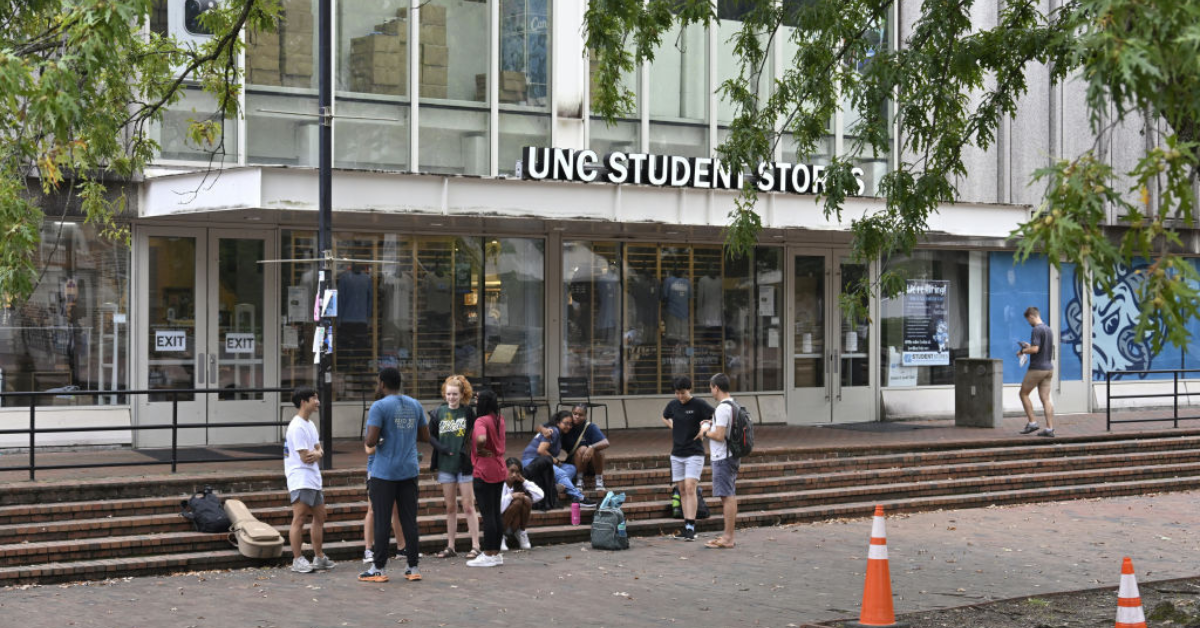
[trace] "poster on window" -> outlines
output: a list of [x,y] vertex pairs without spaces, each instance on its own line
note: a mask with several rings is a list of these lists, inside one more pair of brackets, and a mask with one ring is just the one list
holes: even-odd
[[904,300],[903,346],[902,366],[937,366],[950,364],[949,347],[949,325],[947,311],[949,284],[948,280],[908,280]]

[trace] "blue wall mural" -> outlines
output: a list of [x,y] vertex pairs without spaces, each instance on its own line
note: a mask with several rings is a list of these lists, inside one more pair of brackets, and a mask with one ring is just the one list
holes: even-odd
[[[1138,342],[1134,332],[1139,311],[1137,292],[1143,279],[1139,271],[1150,265],[1145,260],[1136,260],[1131,265],[1120,264],[1116,270],[1118,278],[1111,297],[1101,289],[1093,286],[1092,299],[1092,381],[1104,381],[1106,372],[1114,371],[1183,368],[1185,359],[1183,351],[1177,346],[1167,343],[1159,353],[1151,354],[1148,342]],[[1067,294],[1064,282],[1064,327],[1062,337],[1063,352],[1082,352],[1082,324],[1083,308],[1079,296],[1084,290],[1081,277],[1075,276],[1071,295]],[[1172,379],[1172,374],[1115,375],[1113,379]],[[1195,360],[1200,363],[1200,355]]]
[[1075,263],[1063,263],[1060,268],[1060,299],[1061,315],[1060,346],[1057,352],[1060,381],[1079,381],[1083,379],[1083,343],[1080,334],[1076,330],[1082,329],[1083,313],[1082,302],[1080,298],[1082,282]]
[[1020,367],[1016,354],[1019,341],[1029,341],[1031,328],[1023,315],[1026,308],[1030,306],[1038,307],[1045,319],[1049,320],[1049,265],[1047,259],[1041,256],[1031,257],[1023,263],[1016,263],[1012,252],[991,252],[989,256],[989,314],[989,353],[991,358],[1003,360],[1003,382],[1008,383],[1021,383],[1026,369]]

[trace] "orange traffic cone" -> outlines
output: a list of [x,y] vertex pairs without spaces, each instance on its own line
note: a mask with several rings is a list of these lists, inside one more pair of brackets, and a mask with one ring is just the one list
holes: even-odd
[[1125,556],[1122,566],[1118,598],[1118,605],[1115,628],[1147,628],[1139,592],[1131,559]]
[[884,513],[882,505],[876,505],[868,556],[868,563],[865,581],[860,621],[846,624],[855,627],[875,627],[904,628],[908,624],[895,622],[886,541]]

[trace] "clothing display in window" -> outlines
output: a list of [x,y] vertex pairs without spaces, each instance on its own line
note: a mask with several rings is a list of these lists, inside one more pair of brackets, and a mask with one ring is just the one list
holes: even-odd
[[425,308],[427,312],[442,315],[450,315],[453,302],[450,278],[440,268],[434,272],[426,275],[424,279],[423,286],[426,303]]
[[671,276],[664,280],[662,294],[665,304],[666,337],[679,341],[685,340],[689,337],[688,328],[689,307],[692,294],[691,282],[684,277]]
[[338,319],[343,323],[365,323],[369,321],[372,308],[372,295],[373,289],[371,276],[356,266],[353,270],[343,273],[338,279]]
[[723,305],[722,286],[721,279],[715,276],[704,276],[697,281],[697,325],[705,327],[718,327],[723,325],[722,316]]
[[619,299],[619,281],[613,272],[602,272],[597,278],[595,287],[597,304],[596,309],[596,318],[595,327],[599,330],[610,331],[617,326]]

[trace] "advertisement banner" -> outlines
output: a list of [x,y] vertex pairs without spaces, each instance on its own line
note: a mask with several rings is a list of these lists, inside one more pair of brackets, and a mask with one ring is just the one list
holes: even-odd
[[949,280],[908,280],[904,300],[904,344],[901,362],[903,366],[934,366],[950,364],[949,345],[949,323],[947,313],[947,306],[949,294]]

